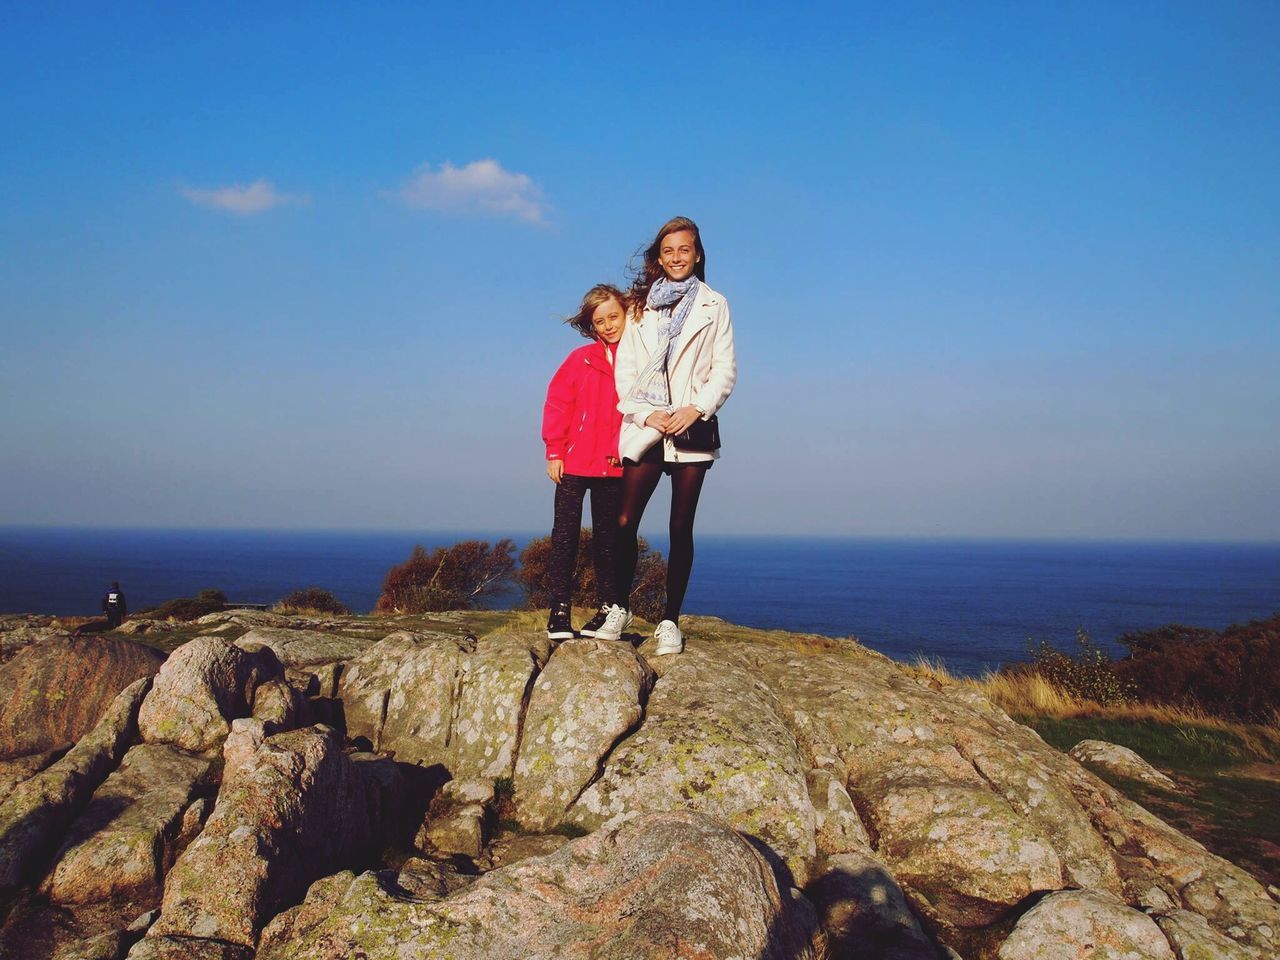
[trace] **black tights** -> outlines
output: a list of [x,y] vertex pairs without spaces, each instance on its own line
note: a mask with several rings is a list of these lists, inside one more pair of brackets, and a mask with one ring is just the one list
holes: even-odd
[[[694,557],[693,526],[701,489],[710,462],[688,464],[671,470],[670,546],[667,564],[666,603],[663,618],[678,622],[688,584]],[[645,462],[634,464],[627,462],[624,468],[622,498],[618,518],[618,537],[615,547],[619,576],[617,593],[621,603],[628,605],[638,560],[638,527],[644,511],[667,466],[661,462]]]

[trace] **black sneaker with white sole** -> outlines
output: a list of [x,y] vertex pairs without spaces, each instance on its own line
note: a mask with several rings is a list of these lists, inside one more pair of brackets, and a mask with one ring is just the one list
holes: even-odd
[[598,612],[580,629],[579,634],[584,637],[596,637],[597,631],[605,624],[612,605],[607,603],[602,605]]
[[571,623],[571,606],[567,603],[562,603],[552,606],[547,623],[547,635],[549,639],[554,641],[572,639],[575,635]]

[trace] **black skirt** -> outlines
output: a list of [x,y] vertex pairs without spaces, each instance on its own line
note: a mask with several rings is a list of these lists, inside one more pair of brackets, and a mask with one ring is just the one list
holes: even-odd
[[687,468],[700,468],[708,471],[713,464],[714,460],[699,461],[669,462],[665,460],[664,451],[664,441],[660,439],[648,448],[638,461],[626,457],[623,461],[624,466],[635,466],[643,464],[662,467],[665,474],[669,475],[676,470]]

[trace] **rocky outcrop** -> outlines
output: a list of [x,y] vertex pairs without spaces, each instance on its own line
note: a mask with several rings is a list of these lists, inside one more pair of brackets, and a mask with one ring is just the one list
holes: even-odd
[[366,739],[375,750],[392,753],[397,760],[428,766],[440,764],[458,778],[493,778],[511,775],[526,695],[549,651],[544,635],[497,632],[473,642],[453,634],[399,632],[384,638],[348,664],[339,684],[349,736]]
[[145,742],[170,744],[192,752],[200,752],[220,748],[234,719],[250,716],[253,711],[255,690],[269,680],[283,680],[283,672],[273,653],[262,647],[250,653],[219,636],[201,636],[175,650],[156,676],[153,689],[142,706],[138,719],[140,733]]
[[374,750],[393,754],[398,760],[426,765],[447,761],[453,718],[453,701],[465,651],[451,634],[422,634],[400,631],[386,637],[346,667],[339,689],[344,708],[347,733],[351,738],[364,738]]
[[808,797],[814,809],[817,850],[823,854],[838,854],[850,851],[861,852],[870,849],[871,839],[844,784],[830,769],[814,768],[807,772]]
[[55,617],[25,614],[21,615],[0,614],[0,664],[5,663],[28,645],[54,637],[65,638],[70,636],[69,632]]
[[0,760],[70,747],[93,727],[120,691],[138,679],[155,675],[165,658],[161,652],[131,641],[112,637],[73,638],[69,636],[51,636],[24,646],[12,659],[0,665]]
[[486,778],[509,777],[513,772],[526,700],[539,670],[546,661],[550,652],[544,633],[523,634],[501,631],[483,636],[462,660],[455,702],[455,718],[450,738],[447,766],[455,778]]
[[583,638],[560,644],[535,682],[526,715],[514,782],[515,816],[527,829],[541,832],[557,826],[567,810],[600,772],[601,763],[617,742],[638,725],[644,714],[644,703],[655,678],[648,666],[628,645]]
[[282,960],[302,956],[315,960],[332,960],[359,955],[371,959],[448,956],[456,960],[532,960],[539,958],[638,960],[676,957],[811,960],[812,912],[779,890],[769,864],[740,836],[713,819],[689,812],[644,815],[621,827],[601,831],[565,845],[554,854],[490,872],[463,891],[435,902],[405,895],[389,875],[373,873],[316,886],[302,906],[277,919],[264,933],[257,960]]
[[613,828],[644,813],[683,808],[709,814],[762,842],[767,850],[785,861],[801,885],[808,863],[816,854],[815,815],[808,797],[805,762],[795,738],[785,723],[777,697],[756,675],[694,643],[657,681],[647,703],[645,722],[611,753],[599,778],[585,790],[565,819],[589,830]]
[[262,646],[271,649],[285,669],[300,669],[349,660],[358,656],[370,647],[374,640],[367,636],[354,636],[324,631],[291,629],[275,626],[255,625],[237,639],[236,645],[249,651]]
[[11,890],[28,877],[43,857],[56,848],[68,826],[122,757],[136,735],[136,715],[151,680],[144,678],[135,681],[117,695],[98,724],[59,760],[14,788],[0,808],[0,894]]
[[[791,724],[817,766],[829,767],[846,780],[852,798],[870,828],[876,850],[908,895],[913,907],[944,935],[983,951],[1001,935],[999,922],[1030,894],[1076,886],[1120,895],[1130,906],[1157,909],[1187,908],[1207,918],[1214,929],[1266,956],[1274,951],[1280,908],[1252,877],[1155,818],[975,694],[961,690],[935,691],[881,657],[822,655],[820,668],[757,644],[739,644],[732,652],[747,668],[759,671],[787,710]],[[962,840],[969,848],[968,858],[955,857],[938,845],[943,838]],[[1003,826],[995,831],[981,821],[989,810]]]
[[19,757],[9,760],[0,760],[0,805],[8,797],[16,786],[48,767],[66,752],[63,750],[52,750],[41,753]]
[[1129,907],[1118,897],[1108,892],[1089,890],[1068,890],[1047,895],[1022,917],[999,949],[998,960],[1174,960],[1174,955],[1167,940],[1155,922],[1145,914]]
[[[406,956],[501,957],[806,957],[819,922],[830,957],[923,960],[958,954],[972,960],[1112,956],[1267,958],[1275,955],[1280,906],[1251,876],[1176,831],[966,688],[929,683],[852,643],[818,642],[688,617],[684,655],[650,659],[645,646],[571,640],[551,654],[541,634],[505,627],[475,640],[441,620],[439,633],[399,631],[367,647],[304,699],[279,659],[324,641],[311,633],[373,637],[355,621],[324,626],[254,615],[249,623],[209,623],[226,635],[198,638],[175,652],[144,703],[141,746],[129,722],[143,686],[71,750],[0,767],[0,868],[31,902],[42,901],[59,940],[123,949],[112,937],[163,893],[163,913],[130,953],[133,958]],[[302,632],[296,648],[283,633],[241,646],[228,639],[243,627]],[[6,921],[0,943],[17,943],[46,916],[24,907],[25,929]],[[313,708],[346,730],[306,725]]]
[[122,960],[131,945],[141,938],[147,929],[157,916],[157,911],[152,910],[138,917],[124,929],[107,931],[96,935],[73,941],[65,945],[54,954],[53,960]]
[[1028,752],[1007,748],[998,729],[1009,721],[983,701],[941,697],[886,662],[826,657],[818,669],[804,658],[783,656],[755,644],[737,650],[749,668],[760,672],[777,697],[816,768],[827,769],[845,786],[869,829],[877,852],[898,879],[941,923],[954,928],[982,927],[993,923],[1030,894],[1084,881],[1118,889],[1119,879],[1108,848],[1092,828],[1088,815],[1042,766],[1048,747]]
[[1138,781],[1167,790],[1176,790],[1177,786],[1173,780],[1149,764],[1136,752],[1126,747],[1105,741],[1089,739],[1079,742],[1068,752],[1072,757],[1089,767],[1102,770],[1113,775]]
[[415,842],[420,848],[429,847],[443,854],[459,854],[474,860],[481,858],[489,837],[489,823],[492,818],[496,799],[495,783],[488,780],[454,780],[445,784],[431,807],[428,817],[418,832]]
[[178,843],[183,837],[183,819],[195,792],[211,766],[208,759],[162,744],[141,744],[130,749],[119,766],[98,789],[88,807],[73,824],[42,888],[52,901],[63,903],[89,903],[115,896],[136,900],[159,899],[166,869],[172,864]]
[[1198,914],[1183,910],[1175,910],[1156,916],[1156,922],[1168,940],[1178,960],[1248,960],[1255,956],[1253,952],[1213,929],[1207,921]]
[[382,848],[386,828],[395,822],[394,803],[403,786],[385,770],[365,772],[362,768],[387,767],[387,760],[354,761],[343,752],[341,739],[330,727],[318,726],[264,737],[260,721],[240,720],[227,742],[224,780],[214,810],[200,835],[177,860],[166,881],[160,919],[148,933],[148,939],[198,938],[253,948],[260,926],[284,906],[301,898],[312,881],[343,866],[359,864]]

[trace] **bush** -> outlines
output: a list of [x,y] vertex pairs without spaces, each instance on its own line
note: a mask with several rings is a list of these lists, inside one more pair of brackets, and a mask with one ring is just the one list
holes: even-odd
[[1118,642],[1130,650],[1130,656],[1165,653],[1184,644],[1214,639],[1219,635],[1213,630],[1176,624],[1170,624],[1154,630],[1136,632],[1125,634],[1118,638]]
[[316,586],[313,586],[294,591],[278,601],[274,608],[278,612],[304,611],[324,614],[345,615],[350,613],[349,609],[329,591]]
[[491,545],[485,541],[471,540],[436,549],[429,553],[420,545],[415,546],[408,561],[390,569],[385,579],[382,592],[374,608],[374,614],[419,613],[472,608],[479,598],[499,589],[510,580],[515,564],[515,543],[508,538]]
[[1157,630],[1126,634],[1119,639],[1131,654],[1114,665],[1119,675],[1142,689],[1144,698],[1157,702],[1197,708],[1220,717],[1247,722],[1271,724],[1277,722],[1277,706],[1280,702],[1280,613],[1268,619],[1233,625],[1221,632],[1170,624]]
[[1092,641],[1088,633],[1082,628],[1076,632],[1077,651],[1073,654],[1059,650],[1045,640],[1029,643],[1030,669],[1054,686],[1077,698],[1105,705],[1116,705],[1134,702],[1137,687],[1130,681],[1119,676],[1109,655]]
[[[653,550],[643,538],[638,538],[639,556],[635,580],[630,600],[630,608],[645,619],[655,623],[662,618],[665,602],[666,563],[661,553]],[[551,600],[548,585],[551,538],[547,536],[532,540],[519,555],[520,567],[514,577],[525,589],[527,596],[525,606],[534,609],[549,608]],[[572,580],[572,594],[582,605],[594,605],[598,595],[591,551],[591,529],[583,528],[580,533],[577,561]]]
[[142,612],[139,616],[156,619],[168,619],[182,621],[191,621],[210,613],[223,611],[226,601],[226,595],[219,589],[206,589],[201,591],[193,598],[177,598],[166,601],[154,608]]

